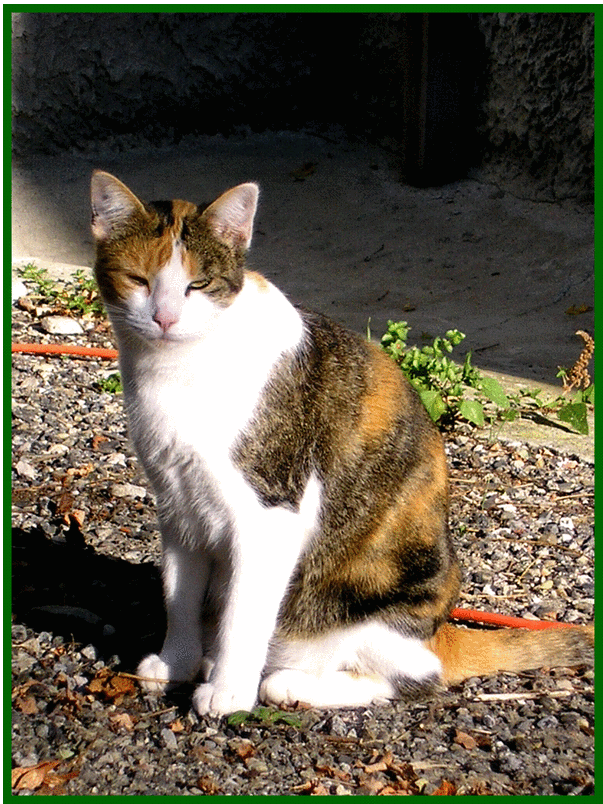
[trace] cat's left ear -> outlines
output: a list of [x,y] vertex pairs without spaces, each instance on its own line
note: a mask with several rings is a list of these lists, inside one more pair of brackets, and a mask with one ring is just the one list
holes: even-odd
[[92,224],[92,231],[95,238],[100,241],[107,240],[125,226],[135,212],[144,212],[143,204],[123,183],[110,174],[103,171],[95,171],[92,176],[91,185]]
[[258,186],[253,183],[246,183],[237,186],[223,194],[203,212],[202,217],[208,224],[215,237],[225,244],[238,249],[247,249],[251,243],[254,217],[256,211],[259,192]]

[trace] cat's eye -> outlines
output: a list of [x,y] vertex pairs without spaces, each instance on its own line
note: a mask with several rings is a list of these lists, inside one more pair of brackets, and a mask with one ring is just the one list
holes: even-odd
[[142,287],[149,287],[148,279],[139,275],[130,274],[128,278],[134,283]]
[[190,283],[187,288],[187,294],[192,290],[202,290],[207,287],[210,283],[210,279],[199,279]]

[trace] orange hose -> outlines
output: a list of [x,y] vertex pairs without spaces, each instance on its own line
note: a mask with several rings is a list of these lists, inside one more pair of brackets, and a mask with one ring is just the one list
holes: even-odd
[[[575,627],[571,624],[552,621],[529,620],[490,612],[483,612],[467,609],[454,608],[450,614],[450,619],[503,627],[524,628],[534,630],[542,630],[552,628],[560,628]],[[117,350],[73,345],[30,343],[12,343],[11,352],[46,354],[67,354],[81,356],[99,357],[105,359],[114,359],[118,357]]]
[[10,351],[14,352],[44,354],[64,354],[104,358],[105,359],[114,359],[118,357],[118,352],[113,349],[109,349],[74,345],[31,343],[12,343]]
[[574,627],[573,624],[554,621],[529,620],[521,618],[489,612],[483,612],[466,609],[455,608],[450,614],[450,618],[457,620],[504,627],[523,628],[534,630],[541,630],[553,628],[563,628]]

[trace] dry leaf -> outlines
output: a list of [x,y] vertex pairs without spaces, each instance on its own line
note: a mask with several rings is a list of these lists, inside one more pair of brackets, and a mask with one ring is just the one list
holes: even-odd
[[119,705],[125,695],[133,694],[137,691],[133,680],[129,677],[114,673],[109,668],[101,668],[96,675],[88,685],[88,691],[94,694],[99,694],[107,700]]
[[85,477],[94,471],[95,467],[93,463],[89,463],[79,467],[74,467],[67,469],[66,474],[66,478],[77,477]]
[[71,511],[74,501],[73,495],[65,491],[60,497],[57,506],[56,513],[58,516],[62,516],[66,518],[66,515]]
[[36,700],[32,695],[27,695],[29,696],[19,697],[16,699],[14,704],[16,708],[24,714],[30,715],[32,714],[36,714],[38,710]]
[[299,793],[305,793],[311,795],[329,795],[328,791],[318,779],[307,780],[304,784],[292,788],[292,792]]
[[383,790],[385,786],[384,782],[378,779],[369,777],[363,781],[358,789],[358,792],[364,795],[377,795]]
[[579,315],[590,311],[593,309],[591,306],[584,304],[577,306],[572,304],[565,312],[568,315]]
[[321,774],[344,781],[350,781],[350,775],[344,771],[339,769],[328,766],[320,766],[316,765],[315,769],[317,773]]
[[108,438],[102,435],[98,434],[92,438],[92,440],[91,445],[93,450],[95,450],[99,448],[100,443],[107,442]]
[[446,780],[442,780],[440,787],[431,795],[456,795],[457,789],[455,784]]
[[124,728],[128,731],[132,731],[135,724],[131,716],[126,712],[116,712],[109,715],[110,728],[114,731]]
[[60,764],[60,760],[41,762],[36,766],[25,768],[13,768],[11,774],[11,787],[15,790],[36,790],[44,784],[46,778],[51,771]]
[[454,739],[454,743],[458,744],[468,750],[471,750],[477,747],[477,743],[474,737],[464,732],[457,730]]
[[246,760],[252,757],[255,753],[255,748],[251,742],[243,742],[235,747],[234,751],[239,758],[243,760]]
[[[377,772],[386,771],[392,762],[393,760],[393,756],[391,752],[386,752],[380,759],[375,761],[368,765],[364,765],[364,771],[368,773],[373,773]],[[372,755],[377,757],[377,751]]]
[[219,795],[223,792],[212,777],[207,775],[199,778],[196,785],[204,794],[209,795]]

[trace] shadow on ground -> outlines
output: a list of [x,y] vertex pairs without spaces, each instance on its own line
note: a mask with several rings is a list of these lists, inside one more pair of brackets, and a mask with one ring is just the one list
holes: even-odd
[[47,631],[66,640],[94,646],[100,658],[107,661],[116,654],[120,659],[120,669],[133,672],[144,653],[160,648],[165,630],[165,614],[162,603],[161,581],[158,569],[150,564],[132,564],[122,559],[102,555],[86,544],[77,526],[73,522],[68,532],[60,535],[59,540],[49,537],[40,527],[29,530],[14,528],[12,532],[13,566],[12,584],[13,618],[38,632]]

